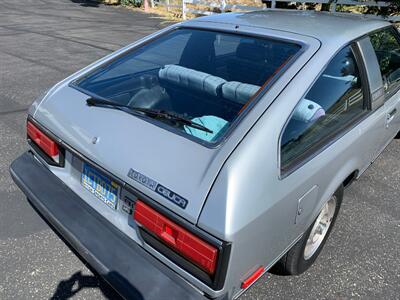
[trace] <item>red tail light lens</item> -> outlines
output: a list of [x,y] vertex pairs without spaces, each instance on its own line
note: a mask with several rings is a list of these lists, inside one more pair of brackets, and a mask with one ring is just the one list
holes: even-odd
[[59,164],[59,155],[60,153],[59,148],[57,143],[55,142],[45,134],[36,126],[30,121],[27,121],[27,134],[31,141],[36,145],[47,155],[54,161]]
[[209,274],[213,274],[215,272],[218,255],[218,249],[204,241],[185,229],[171,221],[141,201],[137,201],[135,206],[134,215],[135,222],[137,222],[150,232],[156,236],[171,248],[196,265]]

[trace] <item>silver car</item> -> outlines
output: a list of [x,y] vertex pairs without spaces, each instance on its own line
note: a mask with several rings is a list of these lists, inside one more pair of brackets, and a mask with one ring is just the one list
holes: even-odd
[[317,258],[335,222],[346,188],[365,171],[400,130],[400,35],[390,22],[359,16],[312,12],[280,11],[261,11],[249,13],[231,13],[199,18],[165,28],[94,63],[54,86],[30,108],[27,123],[27,136],[30,150],[12,163],[11,174],[34,208],[72,249],[94,268],[125,298],[144,299],[236,299],[271,267],[284,274],[299,274],[308,269]]

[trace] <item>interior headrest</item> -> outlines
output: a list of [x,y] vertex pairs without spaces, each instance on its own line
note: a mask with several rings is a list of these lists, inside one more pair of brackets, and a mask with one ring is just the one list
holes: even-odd
[[339,55],[333,59],[326,69],[324,73],[333,76],[342,76],[342,77],[350,75],[355,75],[356,73],[356,67],[354,59],[350,57],[343,55]]
[[221,87],[226,81],[225,79],[202,72],[184,67],[177,65],[167,65],[159,70],[159,78],[179,86],[182,87],[200,91],[206,93],[216,96],[220,94]]
[[342,76],[355,75],[356,73],[356,68],[354,60],[351,58],[347,58],[342,61],[342,68],[341,70]]
[[245,104],[260,88],[260,86],[249,84],[244,83],[235,81],[231,81],[226,83],[222,85],[222,94],[224,98],[243,104]]
[[242,43],[238,45],[236,52],[236,56],[239,58],[258,62],[263,61],[265,61],[266,57],[266,50],[263,46],[252,43]]

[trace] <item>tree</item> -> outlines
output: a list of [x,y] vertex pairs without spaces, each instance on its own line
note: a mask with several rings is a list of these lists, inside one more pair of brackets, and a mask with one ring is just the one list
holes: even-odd
[[[364,11],[364,13],[369,14],[375,14],[379,15],[386,16],[400,15],[400,0],[371,0],[377,2],[385,2],[389,4],[387,7],[367,7]],[[282,8],[295,9],[297,8],[296,4],[291,3],[287,2],[282,2],[276,1],[276,8]],[[332,4],[338,1],[336,0],[329,0],[330,2],[321,4],[321,11],[329,11]],[[271,7],[271,1],[265,0],[260,0],[268,6],[266,7]],[[316,5],[308,2],[307,7],[312,10]],[[362,0],[358,0],[358,2],[362,3]]]
[[389,6],[387,7],[383,7],[379,9],[378,14],[386,16],[395,15],[396,15],[400,14],[400,0],[389,0],[387,1],[381,1],[384,2],[388,2],[389,4]]

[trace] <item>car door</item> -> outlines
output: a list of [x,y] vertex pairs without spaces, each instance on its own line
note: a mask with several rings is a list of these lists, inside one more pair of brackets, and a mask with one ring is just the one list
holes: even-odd
[[385,129],[382,135],[382,146],[379,150],[380,153],[400,131],[400,39],[398,31],[393,27],[388,27],[375,32],[369,35],[369,38],[376,55],[379,65],[380,72],[382,77],[385,96],[385,100],[384,107],[386,115],[385,122]]

